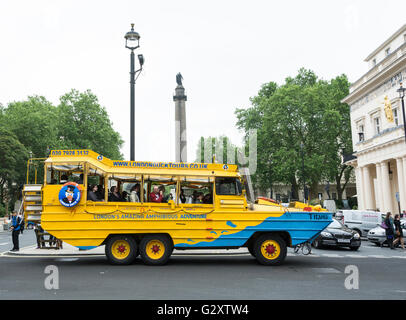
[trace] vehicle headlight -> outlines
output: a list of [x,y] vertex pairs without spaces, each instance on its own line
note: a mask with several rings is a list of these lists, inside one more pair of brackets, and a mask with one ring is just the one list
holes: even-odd
[[332,234],[328,232],[321,232],[321,235],[324,237],[332,237]]
[[356,239],[359,239],[360,237],[361,236],[357,233],[355,233],[353,237]]

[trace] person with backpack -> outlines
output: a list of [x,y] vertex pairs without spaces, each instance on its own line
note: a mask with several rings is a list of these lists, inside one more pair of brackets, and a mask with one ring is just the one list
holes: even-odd
[[393,221],[391,217],[391,213],[389,212],[387,212],[385,219],[382,225],[385,229],[385,230],[387,241],[391,249],[394,249],[393,240],[394,242],[394,232]]
[[20,232],[21,226],[21,218],[18,216],[16,211],[14,211],[12,215],[12,224],[11,228],[12,232],[12,236],[13,248],[9,251],[19,251],[19,241],[18,237]]

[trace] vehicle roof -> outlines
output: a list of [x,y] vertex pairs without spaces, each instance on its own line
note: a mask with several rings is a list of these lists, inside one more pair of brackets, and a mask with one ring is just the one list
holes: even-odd
[[45,160],[45,163],[68,163],[87,162],[100,169],[108,173],[123,174],[137,174],[166,175],[171,176],[175,175],[198,176],[210,176],[233,177],[239,176],[238,166],[233,164],[205,163],[162,162],[136,161],[112,160],[97,153],[91,150],[84,149],[74,150],[52,150],[49,157]]

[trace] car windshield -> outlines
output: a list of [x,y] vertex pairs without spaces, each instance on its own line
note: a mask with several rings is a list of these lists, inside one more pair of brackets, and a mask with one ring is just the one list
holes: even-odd
[[333,223],[332,221],[328,227],[329,228],[334,228],[339,229],[343,227],[343,225],[338,221],[334,219],[333,218]]

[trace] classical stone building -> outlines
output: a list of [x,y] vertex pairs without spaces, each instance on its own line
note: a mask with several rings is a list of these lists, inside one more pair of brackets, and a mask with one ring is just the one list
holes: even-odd
[[402,81],[406,87],[406,25],[404,25],[370,54],[365,60],[369,67],[369,71],[351,85],[349,95],[341,101],[350,105],[352,137],[355,158],[346,162],[355,168],[358,205],[360,209],[378,209],[379,211],[397,213],[401,210],[406,210],[406,150],[405,135],[403,124],[402,105],[398,90]]

